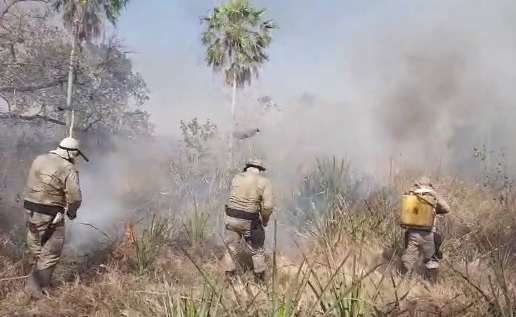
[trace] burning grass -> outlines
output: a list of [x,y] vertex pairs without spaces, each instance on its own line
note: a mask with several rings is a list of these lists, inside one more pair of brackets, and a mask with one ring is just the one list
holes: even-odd
[[[440,178],[437,190],[445,193],[453,208],[452,213],[438,224],[446,238],[443,248],[445,254],[439,284],[432,286],[418,276],[409,281],[399,274],[399,257],[402,251],[402,232],[397,223],[398,195],[410,184],[408,178],[398,177],[385,187],[368,187],[351,176],[347,165],[335,159],[318,161],[313,173],[307,177],[293,196],[279,204],[283,215],[303,215],[304,219],[293,227],[281,216],[268,230],[268,279],[265,287],[254,284],[251,273],[244,274],[237,283],[231,284],[225,280],[219,262],[225,250],[219,231],[221,207],[225,189],[220,172],[211,176],[200,175],[209,182],[197,181],[181,186],[182,194],[174,193],[173,199],[181,199],[182,213],[173,214],[170,208],[137,222],[128,222],[123,233],[110,232],[109,237],[122,237],[107,244],[88,261],[71,263],[67,255],[61,264],[51,299],[28,303],[22,291],[23,280],[0,281],[0,315],[11,316],[284,316],[504,316],[515,316],[516,302],[515,290],[514,207],[507,198],[500,200],[492,188],[450,178]],[[0,259],[1,277],[23,276],[27,269],[19,253],[7,255],[2,252]],[[293,229],[288,235],[291,242],[288,248],[277,231],[286,226]],[[208,188],[207,194],[200,198],[194,195],[194,185]],[[13,245],[6,234],[1,245]],[[157,201],[156,206],[171,206]],[[18,250],[23,246],[14,244]]]

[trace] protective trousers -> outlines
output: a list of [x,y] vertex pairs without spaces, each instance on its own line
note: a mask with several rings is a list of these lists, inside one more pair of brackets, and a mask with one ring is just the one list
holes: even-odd
[[[266,269],[264,247],[265,234],[263,226],[260,224],[253,224],[253,222],[249,220],[235,218],[226,216],[225,223],[225,234],[224,238],[226,247],[226,252],[224,256],[224,268],[226,272],[234,272],[236,269],[236,261],[242,252],[252,256],[253,269],[256,274],[263,273]],[[244,250],[240,250],[243,245]]]
[[48,215],[35,212],[31,212],[29,219],[27,222],[27,245],[33,259],[33,268],[37,271],[41,271],[54,268],[60,258],[64,243],[65,231],[64,220],[56,224],[52,224],[53,216]]
[[418,230],[414,229],[409,229],[406,233],[406,248],[402,257],[402,261],[405,269],[408,272],[412,272],[416,263],[421,255],[423,256],[423,263],[427,269],[435,269],[439,267],[439,262],[434,257],[435,250],[434,233],[431,231]]

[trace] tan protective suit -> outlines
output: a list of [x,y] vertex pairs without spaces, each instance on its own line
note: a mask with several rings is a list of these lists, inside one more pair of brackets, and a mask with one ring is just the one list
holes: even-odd
[[[434,257],[435,249],[434,233],[435,231],[435,218],[432,230],[407,229],[406,236],[406,248],[402,257],[402,261],[405,269],[407,272],[411,272],[421,253],[423,256],[423,263],[427,269],[437,269],[439,266],[438,258]],[[417,186],[411,190],[432,204],[437,215],[449,213],[450,208],[447,202],[429,186]]]
[[254,215],[261,216],[261,220],[254,224],[252,220],[243,219],[225,215],[225,243],[228,249],[224,257],[225,271],[232,272],[236,270],[235,258],[242,239],[247,250],[252,255],[253,268],[255,273],[262,273],[266,270],[264,248],[265,233],[262,225],[267,225],[270,216],[273,210],[273,196],[271,182],[265,177],[259,174],[259,169],[251,167],[245,171],[235,176],[232,181],[230,195],[227,208]]
[[81,204],[82,198],[78,173],[74,165],[59,151],[54,151],[38,156],[33,162],[29,172],[24,195],[24,200],[32,206],[31,210],[27,210],[29,217],[27,224],[27,242],[30,253],[31,252],[36,270],[40,271],[53,268],[59,261],[64,242],[64,219],[56,224],[52,225],[52,221],[57,211],[65,212],[69,215],[74,215]]

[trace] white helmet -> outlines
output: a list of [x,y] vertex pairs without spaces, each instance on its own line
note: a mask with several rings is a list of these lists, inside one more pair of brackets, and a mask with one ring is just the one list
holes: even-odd
[[246,163],[246,165],[244,169],[246,169],[249,167],[253,167],[258,169],[261,171],[265,171],[266,169],[264,164],[263,161],[262,161],[258,159],[249,159]]
[[73,151],[71,150],[77,151],[79,150],[80,144],[78,140],[74,138],[70,137],[66,137],[68,138],[64,138],[59,144],[59,147],[63,149]]
[[420,187],[425,186],[433,187],[432,183],[429,177],[427,176],[422,176],[415,181],[415,185]]
[[62,140],[59,144],[58,149],[60,149],[66,151],[68,155],[68,157],[73,159],[79,155],[85,159],[88,163],[89,159],[80,151],[80,144],[78,140],[74,138],[70,137],[67,137]]

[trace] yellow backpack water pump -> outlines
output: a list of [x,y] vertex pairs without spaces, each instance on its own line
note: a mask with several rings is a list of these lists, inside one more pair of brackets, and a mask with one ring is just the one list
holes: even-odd
[[431,230],[434,224],[435,214],[435,209],[432,202],[414,193],[403,194],[401,201],[401,208],[400,223],[401,227],[408,229],[412,229]]

